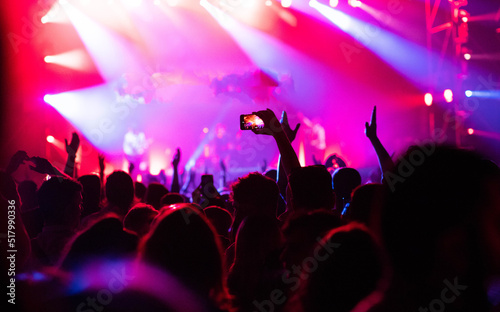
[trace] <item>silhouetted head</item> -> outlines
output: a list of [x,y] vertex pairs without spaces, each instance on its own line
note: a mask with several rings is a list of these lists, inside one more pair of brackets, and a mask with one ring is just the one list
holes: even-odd
[[123,220],[123,224],[124,228],[136,234],[140,237],[142,237],[149,232],[151,223],[158,214],[158,211],[150,205],[140,203],[133,206],[129,211]]
[[106,184],[106,196],[109,203],[116,206],[120,209],[120,213],[124,216],[128,211],[133,200],[134,196],[134,184],[132,179],[129,174],[123,171],[115,171],[107,177]]
[[88,228],[77,236],[72,243],[68,252],[62,263],[61,267],[63,270],[72,271],[96,261],[109,260],[122,260],[126,257],[134,257],[138,240],[137,236],[126,232],[122,229],[122,224],[116,215],[109,214],[94,223]]
[[141,202],[145,203],[145,197],[147,188],[146,187],[143,183],[136,181],[134,183],[135,197]]
[[215,231],[202,213],[192,208],[187,204],[174,204],[171,209],[162,211],[154,222],[151,231],[145,236],[140,248],[140,256],[142,260],[163,269],[177,277],[187,286],[204,298],[212,298],[216,303],[224,293],[222,251]]
[[37,206],[38,205],[36,192],[37,190],[37,186],[35,182],[30,180],[26,180],[21,182],[18,184],[18,191],[21,201],[23,210],[33,208]]
[[343,217],[348,221],[357,221],[371,228],[371,225],[375,226],[374,222],[378,224],[381,207],[384,202],[386,188],[381,184],[370,183],[356,187],[352,193],[352,199],[350,204]]
[[350,312],[356,304],[376,289],[378,282],[382,275],[382,264],[379,247],[371,235],[364,226],[354,223],[330,231],[315,248],[316,251],[311,254],[311,261],[315,261],[317,268],[310,275],[299,292],[302,311],[329,311]]
[[301,265],[301,262],[312,252],[312,248],[316,245],[317,239],[322,237],[331,230],[339,227],[343,224],[340,217],[325,209],[318,209],[320,210],[295,212],[283,225],[283,232],[286,240],[284,249],[282,252],[282,259],[288,269],[295,265]]
[[235,207],[235,209],[245,215],[260,214],[275,216],[278,203],[279,191],[278,187],[275,181],[257,172],[253,172],[239,179],[231,185],[231,197]]
[[264,174],[266,177],[270,178],[275,181],[277,181],[277,170],[275,169],[271,169],[267,170]]
[[[416,283],[426,283],[429,279],[437,281],[436,287],[442,287],[441,281],[445,278],[452,279],[458,276],[462,283],[482,283],[488,274],[499,274],[500,250],[498,220],[500,213],[498,190],[500,186],[498,170],[494,173],[490,166],[472,152],[430,144],[430,146],[413,146],[401,157],[393,172],[384,173],[384,182],[390,191],[387,203],[382,212],[382,229],[383,239],[397,275]],[[465,276],[474,277],[469,282]],[[495,259],[496,264],[492,264],[491,259]],[[493,228],[497,230],[486,233]]]
[[327,170],[325,166],[319,165],[315,165],[311,166],[303,167],[293,170],[289,177],[289,182],[291,193],[291,199],[293,210],[307,209],[305,210],[326,209],[333,209],[334,205],[334,197],[332,189],[332,179],[330,174]]
[[153,182],[148,185],[146,193],[146,203],[153,206],[153,207],[158,210],[161,208],[160,201],[161,203],[161,198],[168,193],[168,192],[167,188],[163,185],[157,182]]
[[217,206],[209,206],[203,210],[204,214],[211,223],[215,229],[218,235],[223,236],[227,238],[229,229],[232,223],[232,217],[230,213],[225,209],[221,208]]
[[361,185],[361,177],[359,173],[356,169],[352,168],[340,168],[334,172],[333,177],[333,188],[336,196],[340,199],[340,198],[344,199],[344,202],[349,202],[350,200],[352,191],[358,186]]
[[82,206],[83,208],[82,213],[82,217],[86,216],[99,211],[99,207],[101,195],[101,185],[99,176],[95,175],[84,175],[80,177],[79,176],[78,181],[82,184],[83,188],[82,196],[83,196]]
[[160,204],[160,207],[166,206],[178,203],[184,203],[184,198],[181,194],[177,193],[169,193],[162,196]]
[[54,177],[42,184],[37,193],[38,197],[39,207],[43,215],[46,225],[65,225],[76,228],[79,224],[81,211],[80,207],[82,200],[82,188],[81,184],[74,180],[66,178]]

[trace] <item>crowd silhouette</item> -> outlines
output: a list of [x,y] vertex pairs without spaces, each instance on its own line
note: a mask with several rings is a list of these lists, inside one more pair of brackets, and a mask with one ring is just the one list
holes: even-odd
[[[214,311],[268,312],[283,311],[399,312],[404,311],[500,311],[500,168],[495,164],[470,151],[432,143],[412,146],[395,160],[391,157],[377,136],[376,107],[369,122],[365,123],[365,132],[377,155],[381,180],[363,184],[360,173],[332,155],[323,163],[315,159],[316,165],[302,167],[291,144],[301,125],[291,128],[284,112],[280,121],[270,109],[255,112],[264,122],[264,128],[252,130],[255,134],[272,136],[280,152],[279,167],[266,172],[252,172],[228,184],[228,194],[217,189],[209,176],[196,177],[191,171],[185,179],[178,174],[182,151],[178,148],[172,161],[174,172],[171,185],[133,181],[130,171],[115,171],[105,177],[105,155],[99,155],[100,175],[87,174],[77,177],[75,159],[80,141],[76,133],[66,142],[67,162],[62,171],[51,164],[49,160],[20,151],[14,154],[8,166],[0,172],[2,214],[7,216],[8,206],[15,205],[16,243],[16,308],[22,311]],[[25,162],[32,170],[51,177],[38,188],[34,181],[15,181],[12,174]],[[8,268],[6,240],[2,238],[2,268],[6,273]],[[187,193],[188,185],[200,180],[192,193]],[[7,233],[7,222],[2,222],[2,233]]]

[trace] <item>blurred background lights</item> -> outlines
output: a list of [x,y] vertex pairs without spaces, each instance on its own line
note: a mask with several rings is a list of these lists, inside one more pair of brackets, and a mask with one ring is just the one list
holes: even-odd
[[472,135],[474,133],[474,129],[470,128],[469,127],[467,131],[469,135]]
[[362,3],[360,2],[362,1],[356,0],[349,0],[348,2],[350,6],[354,7],[355,8],[360,7]]
[[466,97],[471,97],[473,94],[471,90],[466,90],[465,93]]
[[445,99],[447,103],[451,103],[453,100],[453,93],[451,89],[445,89],[443,95],[444,95],[444,99]]
[[281,3],[282,6],[286,8],[290,7],[292,3],[292,0],[282,0]]
[[46,138],[46,139],[48,143],[52,143],[56,140],[55,139],[52,135],[48,135]]
[[424,101],[427,106],[431,106],[433,102],[433,97],[431,93],[426,93],[424,97]]
[[339,2],[338,0],[330,0],[329,3],[329,5],[333,8],[334,8],[338,6]]

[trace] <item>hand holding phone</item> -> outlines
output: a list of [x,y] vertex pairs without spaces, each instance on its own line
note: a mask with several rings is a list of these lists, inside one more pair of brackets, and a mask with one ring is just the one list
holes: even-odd
[[247,130],[260,129],[264,128],[264,121],[256,115],[254,114],[244,114],[240,115],[240,129],[243,130]]

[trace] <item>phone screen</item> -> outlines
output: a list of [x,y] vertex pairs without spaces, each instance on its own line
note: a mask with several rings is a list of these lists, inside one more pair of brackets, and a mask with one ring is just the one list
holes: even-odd
[[256,115],[252,114],[242,114],[244,115],[240,115],[240,129],[243,130],[261,129],[265,126],[263,120]]

